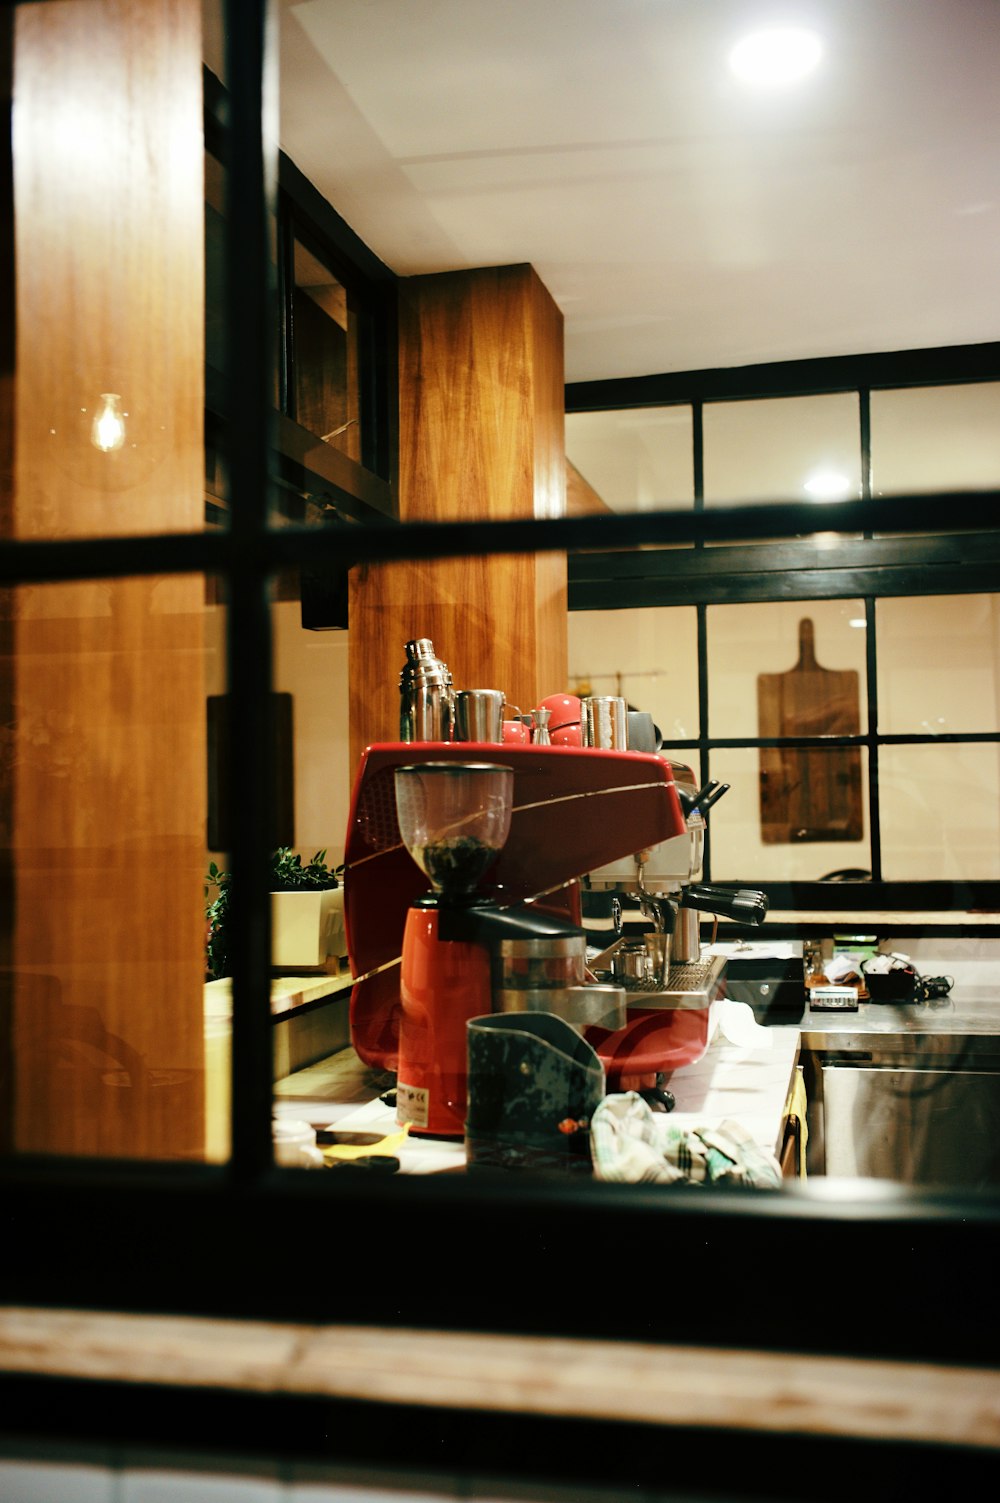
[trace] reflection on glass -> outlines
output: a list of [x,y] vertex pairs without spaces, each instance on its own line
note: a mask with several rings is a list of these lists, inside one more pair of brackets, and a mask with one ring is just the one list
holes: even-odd
[[201,576],[149,577],[10,588],[0,596],[0,680],[3,775],[0,779],[0,854],[11,875],[13,918],[3,978],[7,1006],[0,1013],[14,1086],[3,1116],[14,1152],[98,1155],[126,1158],[197,1159],[223,1152],[214,1122],[214,1095],[228,1068],[228,1047],[215,1038],[205,995],[205,685],[213,659]]
[[205,65],[219,80],[226,82],[226,56],[225,35],[222,0],[202,0],[201,12],[202,22],[202,45]]
[[[867,728],[865,605],[857,600],[828,601],[754,603],[708,607],[707,614],[710,734],[715,738],[858,734]],[[804,641],[804,622],[811,623],[811,645]]]
[[126,424],[125,415],[122,410],[120,393],[101,393],[100,403],[91,428],[91,443],[103,453],[110,453],[123,447],[126,439]]
[[[204,486],[206,526],[227,526],[229,511],[229,469],[226,459],[223,391],[226,367],[226,171],[217,157],[207,150],[204,155],[205,361],[205,399],[204,432],[205,464]],[[280,360],[280,329],[275,318],[273,330],[273,355],[270,376],[271,400],[276,410],[279,404]],[[272,280],[276,280],[277,219],[272,211],[268,217],[268,243],[272,269]]]
[[294,380],[294,416],[302,426],[351,458],[360,462],[361,453],[357,315],[351,296],[326,264],[297,238],[294,243],[294,284],[291,339]]
[[[19,7],[14,38],[18,105],[14,118],[12,246],[16,367],[10,536],[29,539],[96,537],[195,531],[203,526],[202,466],[204,297],[202,63],[198,32],[160,11],[125,19],[111,7],[92,6],[84,27],[74,6]],[[158,57],[137,88],[139,40],[145,57]]]
[[207,151],[204,156],[205,226],[205,317],[206,339],[205,358],[209,373],[207,399],[211,407],[216,392],[210,373],[214,373],[217,381],[225,366],[225,332],[224,309],[225,285],[225,171],[220,161]]
[[876,607],[876,626],[878,661],[879,728],[883,734],[930,734],[996,732],[1000,726],[1000,595],[965,595],[878,600]]
[[[809,748],[810,767],[800,767],[818,794],[811,818],[785,822],[789,840],[778,843],[769,838],[768,813],[762,793],[763,751],[756,748],[713,750],[710,759],[710,777],[732,784],[730,792],[709,814],[713,881],[787,882],[820,880],[844,869],[869,871],[871,864],[866,801],[861,799],[861,830],[857,836],[823,822],[830,809],[831,789],[836,795],[845,771],[842,759],[848,750],[856,760],[856,775],[862,791],[867,789],[867,751],[862,748]],[[793,801],[801,795],[790,777],[788,813],[797,815],[801,807]],[[808,839],[808,833],[822,830],[820,839]],[[807,836],[795,838],[799,829],[807,830]],[[782,754],[787,758],[794,749],[788,748]]]
[[876,391],[871,392],[871,450],[873,495],[886,495],[997,487],[1000,483],[1000,382]]
[[821,505],[822,501],[856,499],[861,496],[861,468],[859,398],[855,392],[800,397],[708,403],[704,407],[704,478],[706,506],[760,502],[816,500],[818,508],[817,527],[822,527]]
[[568,514],[691,509],[694,495],[691,407],[685,406],[566,414],[566,429]]
[[1000,876],[1000,751],[995,744],[885,746],[880,751],[879,775],[883,872],[886,880],[997,880]]
[[689,607],[661,607],[607,611],[571,612],[568,617],[570,684],[573,693],[623,695],[631,708],[648,712],[660,730],[665,746],[699,736],[696,609]]

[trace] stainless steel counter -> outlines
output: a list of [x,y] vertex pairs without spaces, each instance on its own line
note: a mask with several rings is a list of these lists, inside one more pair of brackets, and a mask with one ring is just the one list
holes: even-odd
[[939,1056],[959,1047],[976,1057],[1000,1053],[1000,980],[997,988],[957,986],[948,998],[929,1003],[893,1004],[862,1002],[857,1011],[833,1012],[814,1010],[807,1005],[799,1025],[803,1048],[817,1050],[865,1051],[876,1047],[883,1053]]
[[992,1186],[1000,1184],[1000,1160],[995,1146],[1000,1139],[1000,988],[963,986],[939,1002],[907,1004],[862,1003],[856,1012],[819,1012],[807,1007],[801,1022],[802,1058],[809,1103],[810,1173],[874,1177],[918,1184]]

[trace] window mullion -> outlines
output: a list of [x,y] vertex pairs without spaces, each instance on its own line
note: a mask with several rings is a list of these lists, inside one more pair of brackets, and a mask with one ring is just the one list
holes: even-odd
[[272,1029],[270,1011],[270,904],[267,879],[270,788],[269,700],[271,640],[265,559],[271,440],[272,303],[267,207],[274,202],[273,172],[269,169],[267,141],[273,137],[265,106],[269,2],[264,0],[227,0],[227,71],[230,93],[226,259],[226,414],[231,487],[228,660],[231,725],[232,873],[240,898],[233,906],[231,929],[233,990],[232,1065],[232,1164],[239,1179],[252,1180],[271,1164]]

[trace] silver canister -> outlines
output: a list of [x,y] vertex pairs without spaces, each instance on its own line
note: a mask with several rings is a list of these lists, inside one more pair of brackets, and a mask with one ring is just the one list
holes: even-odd
[[700,916],[697,910],[682,907],[678,907],[670,947],[670,961],[675,964],[685,964],[700,961]]
[[461,742],[488,742],[499,743],[503,741],[503,726],[505,699],[503,691],[488,689],[458,690],[454,697],[455,720],[454,725],[455,740]]
[[415,639],[404,644],[407,660],[400,674],[400,740],[407,743],[426,741],[447,741],[451,739],[453,724],[453,700],[452,677],[445,663],[436,657],[432,640]]
[[583,700],[584,724],[584,744],[590,747],[625,751],[627,747],[627,710],[625,697],[615,696],[591,696]]
[[652,715],[647,712],[635,711],[626,711],[628,749],[654,755],[658,748],[656,730]]
[[647,950],[649,979],[655,982],[658,987],[665,987],[668,979],[671,960],[671,935],[663,932],[655,932],[644,935],[644,943]]

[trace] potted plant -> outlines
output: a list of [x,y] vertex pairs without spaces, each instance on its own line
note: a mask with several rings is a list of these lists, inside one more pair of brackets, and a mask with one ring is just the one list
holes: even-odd
[[[339,913],[338,878],[326,864],[326,849],[316,852],[307,863],[287,846],[274,851],[271,862],[272,928],[272,966],[277,969],[313,969],[325,966]],[[230,971],[228,929],[231,894],[231,876],[212,862],[206,876],[207,969],[212,980],[227,975]]]

